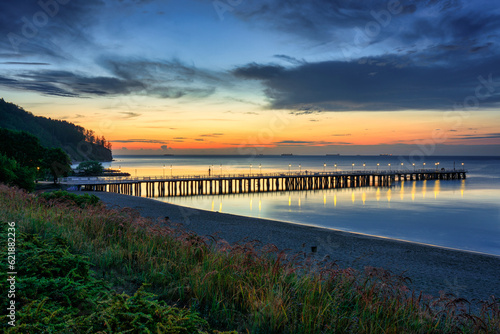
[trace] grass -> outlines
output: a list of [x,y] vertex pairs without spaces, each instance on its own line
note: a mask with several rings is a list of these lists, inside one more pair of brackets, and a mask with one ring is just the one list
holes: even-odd
[[[154,292],[162,302],[200,314],[213,328],[221,330],[236,330],[243,333],[494,333],[500,332],[500,318],[499,301],[494,299],[481,304],[480,311],[475,314],[471,312],[467,301],[449,296],[429,299],[407,289],[405,285],[406,278],[394,276],[379,268],[366,268],[365,272],[358,272],[350,268],[343,269],[330,262],[317,262],[300,254],[293,256],[281,252],[271,245],[262,247],[257,241],[230,245],[214,238],[203,238],[174,226],[162,226],[140,216],[133,209],[111,210],[98,203],[81,206],[72,201],[46,200],[6,186],[0,186],[0,220],[16,222],[19,232],[38,236],[43,240],[56,237],[66,241],[72,252],[87,256],[96,273],[107,280],[115,290],[129,294]],[[141,288],[145,282],[148,288]]]

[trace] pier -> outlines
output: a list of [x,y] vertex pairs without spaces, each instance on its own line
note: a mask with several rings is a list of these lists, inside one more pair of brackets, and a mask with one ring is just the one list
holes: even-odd
[[152,177],[128,177],[124,178],[108,177],[66,178],[60,179],[60,183],[66,187],[80,190],[108,192],[137,196],[160,197],[231,194],[286,191],[368,187],[372,186],[387,187],[401,181],[446,180],[453,180],[466,179],[467,170],[447,170],[422,169],[412,171],[406,170],[384,171],[300,172],[257,174],[239,174],[208,176],[176,176],[156,178]]

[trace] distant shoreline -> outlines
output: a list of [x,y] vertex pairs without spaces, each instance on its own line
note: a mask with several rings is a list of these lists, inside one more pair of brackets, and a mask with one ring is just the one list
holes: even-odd
[[162,202],[146,198],[123,195],[113,193],[89,192],[101,198],[107,205],[134,208],[143,216],[163,221],[167,216],[173,223],[180,223],[187,229],[202,235],[212,235],[216,233],[219,237],[232,243],[243,239],[260,241],[264,244],[275,244],[278,248],[293,252],[304,251],[311,254],[311,247],[317,247],[317,252],[313,254],[315,258],[321,259],[328,255],[331,260],[335,260],[340,267],[353,267],[361,271],[365,266],[381,267],[397,274],[403,273],[413,281],[409,287],[438,297],[440,291],[454,294],[469,300],[478,299],[487,300],[491,295],[500,296],[500,276],[496,268],[500,268],[500,257],[491,255],[437,247],[409,242],[295,224],[195,209]]

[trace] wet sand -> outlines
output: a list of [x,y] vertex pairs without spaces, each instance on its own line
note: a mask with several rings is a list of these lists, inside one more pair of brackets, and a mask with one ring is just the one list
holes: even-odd
[[439,295],[440,291],[473,301],[474,300],[487,300],[491,296],[500,297],[500,257],[484,254],[450,249],[415,243],[290,223],[207,211],[184,207],[144,198],[110,193],[94,192],[109,206],[128,207],[138,210],[141,215],[162,221],[167,217],[174,223],[180,223],[187,229],[195,232],[200,235],[216,235],[231,243],[245,239],[258,240],[265,244],[270,243],[290,252],[304,251],[310,254],[313,246],[318,250],[312,255],[318,259],[322,259],[327,255],[341,267],[352,267],[362,271],[366,266],[381,267],[395,274],[402,274],[411,279],[410,288],[435,296]]

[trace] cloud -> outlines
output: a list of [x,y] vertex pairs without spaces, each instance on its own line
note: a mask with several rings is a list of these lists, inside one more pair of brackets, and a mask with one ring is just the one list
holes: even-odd
[[70,1],[65,3],[45,1],[20,1],[16,3],[5,1],[0,2],[0,48],[18,57],[35,56],[47,56],[51,58],[64,59],[67,55],[64,51],[65,47],[70,44],[83,46],[94,43],[85,31],[86,27],[97,20],[95,14],[104,3],[100,0],[89,0],[84,2],[76,1]]
[[20,71],[14,72],[7,76],[0,76],[0,85],[22,90],[35,91],[47,95],[70,97],[109,96],[139,94],[164,98],[179,98],[183,97],[198,98],[206,97],[215,93],[217,84],[223,85],[222,80],[213,73],[199,69],[193,66],[186,65],[177,60],[169,61],[127,60],[113,60],[107,59],[99,61],[103,68],[110,72],[111,76],[94,76],[68,71],[56,70]]
[[133,118],[141,116],[143,114],[132,112],[120,112],[120,114],[124,115],[123,118]]
[[5,65],[31,65],[42,66],[51,65],[50,63],[38,62],[0,62],[0,64]]
[[168,146],[166,145],[162,145],[161,148],[163,150],[167,150],[168,148]]
[[[252,63],[234,69],[233,74],[240,78],[262,81],[264,92],[270,101],[269,107],[275,109],[292,109],[298,114],[307,114],[324,111],[371,111],[421,109],[448,110],[453,108],[455,103],[462,103],[470,97],[474,99],[478,86],[482,97],[473,101],[480,102],[481,107],[495,107],[500,101],[500,58],[496,56],[487,57],[469,64],[459,62],[449,65],[424,64],[394,55],[360,59],[356,61],[327,61],[305,64],[287,69],[279,65],[265,65]],[[491,83],[484,86],[485,81]],[[381,68],[380,63],[386,64]],[[376,75],[370,74],[376,71]]]
[[293,140],[285,140],[283,141],[279,141],[274,143],[274,144],[279,146],[283,145],[286,146],[302,146],[306,145],[311,146],[319,146],[338,145],[348,145],[353,143],[345,142],[339,142],[319,141],[305,141],[299,140],[301,141]]
[[219,137],[225,135],[222,133],[212,133],[210,134],[203,134],[199,136],[201,137]]
[[489,134],[477,135],[463,135],[453,138],[456,139],[468,140],[473,139],[500,139],[500,133],[487,133]]
[[168,144],[168,141],[163,140],[159,140],[141,139],[126,139],[124,140],[110,140],[110,142],[117,143],[143,143],[162,144]]

